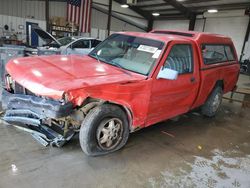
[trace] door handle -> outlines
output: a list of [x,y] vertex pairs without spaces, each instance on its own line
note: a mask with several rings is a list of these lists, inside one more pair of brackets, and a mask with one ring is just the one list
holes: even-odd
[[195,77],[191,77],[190,80],[193,84],[195,81]]

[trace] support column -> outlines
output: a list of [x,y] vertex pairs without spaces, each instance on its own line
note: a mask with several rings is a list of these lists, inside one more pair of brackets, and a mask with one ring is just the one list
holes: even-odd
[[153,18],[150,18],[148,21],[147,32],[150,32],[153,28],[153,22],[154,22]]
[[250,33],[250,15],[249,17],[249,21],[247,29],[245,36],[243,45],[240,57],[240,61],[241,61],[244,55],[243,55],[245,48],[246,42],[248,41]]
[[194,14],[190,17],[189,26],[189,31],[194,31],[196,20],[196,15]]
[[49,32],[49,0],[45,0],[45,12],[46,26],[46,31]]
[[112,0],[109,0],[109,4],[108,15],[108,21],[107,25],[108,37],[110,34],[111,23],[112,9]]

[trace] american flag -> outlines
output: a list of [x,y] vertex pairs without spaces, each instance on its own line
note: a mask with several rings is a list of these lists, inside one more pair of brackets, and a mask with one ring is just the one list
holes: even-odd
[[79,25],[79,31],[85,33],[90,33],[91,25],[90,27],[91,19],[91,12],[92,0],[68,0],[67,5],[67,20],[72,23]]

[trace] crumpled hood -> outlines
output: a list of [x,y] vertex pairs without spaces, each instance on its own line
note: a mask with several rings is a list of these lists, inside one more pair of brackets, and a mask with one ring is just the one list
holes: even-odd
[[69,56],[63,56],[55,55],[53,56],[42,56],[19,58],[9,61],[6,67],[7,72],[11,75],[14,80],[32,92],[38,95],[50,97],[56,99],[61,99],[64,92],[71,91],[75,89],[97,86],[106,84],[123,83],[135,81],[143,80],[147,77],[130,72],[129,73],[114,66],[99,62],[95,59],[88,56],[79,56],[75,55]]

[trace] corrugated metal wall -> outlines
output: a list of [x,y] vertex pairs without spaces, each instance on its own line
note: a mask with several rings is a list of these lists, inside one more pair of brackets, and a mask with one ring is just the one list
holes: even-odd
[[39,20],[45,20],[45,2],[43,1],[25,0],[0,0],[0,14],[5,15],[20,17],[25,18],[31,18]]
[[50,7],[49,13],[50,17],[58,16],[56,17],[62,17],[66,18],[67,14],[67,7],[66,2],[56,2],[52,1],[52,3],[51,1],[49,5]]
[[[0,0],[0,13],[1,15],[5,15],[19,17],[26,18],[30,18],[38,20],[45,20],[45,1],[29,0]],[[66,3],[64,2],[56,2],[52,1],[51,3],[50,1],[50,12],[49,10],[50,17],[57,16],[62,17],[66,17]]]

